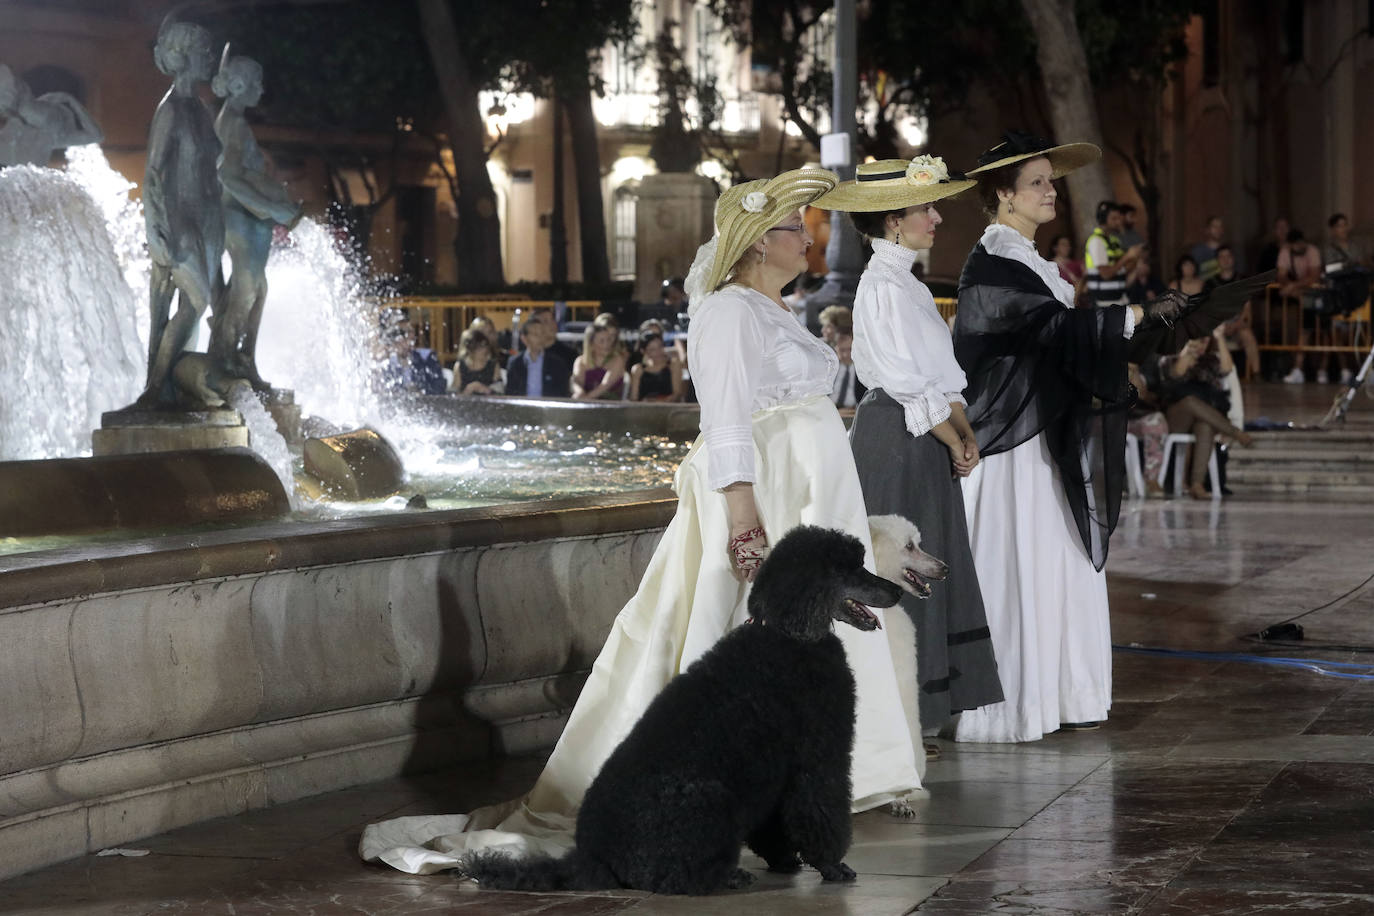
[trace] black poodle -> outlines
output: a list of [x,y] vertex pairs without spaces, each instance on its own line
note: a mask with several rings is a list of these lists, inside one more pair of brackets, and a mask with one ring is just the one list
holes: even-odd
[[525,890],[632,888],[671,894],[704,894],[747,885],[753,877],[738,866],[742,843],[747,843],[775,871],[795,872],[807,862],[828,881],[851,880],[856,874],[842,861],[851,841],[850,768],[855,716],[855,681],[839,639],[831,631],[832,619],[869,631],[881,626],[866,606],[889,607],[897,603],[901,588],[864,570],[862,542],[843,532],[808,526],[795,528],[777,543],[759,571],[747,604],[753,621],[730,632],[661,692],[602,768],[585,795],[576,824],[576,848],[560,860],[545,856],[517,859],[495,850],[473,854],[459,868],[486,887]]

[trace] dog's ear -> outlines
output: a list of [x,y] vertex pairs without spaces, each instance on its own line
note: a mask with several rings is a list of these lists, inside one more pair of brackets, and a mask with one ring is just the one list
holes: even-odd
[[836,539],[836,559],[846,568],[851,569],[863,566],[865,552],[862,542],[850,535],[841,533],[841,537]]

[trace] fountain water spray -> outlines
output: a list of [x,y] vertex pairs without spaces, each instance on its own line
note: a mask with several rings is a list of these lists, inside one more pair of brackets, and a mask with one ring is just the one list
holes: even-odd
[[146,368],[145,344],[139,333],[137,298],[126,280],[100,206],[75,178],[59,170],[17,165],[0,171],[0,460],[82,456],[91,453],[90,430],[99,426],[102,413],[128,404],[142,388]]
[[249,445],[271,468],[281,482],[293,510],[300,509],[301,497],[296,485],[294,474],[294,462],[285,440],[277,428],[275,422],[247,382],[236,382],[229,392],[227,400],[229,405],[239,411],[249,432]]

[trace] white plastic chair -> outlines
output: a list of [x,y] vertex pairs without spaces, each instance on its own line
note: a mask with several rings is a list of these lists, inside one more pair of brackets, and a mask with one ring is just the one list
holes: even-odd
[[[1195,435],[1184,433],[1169,433],[1164,440],[1162,465],[1160,469],[1158,481],[1161,487],[1165,486],[1168,471],[1175,444],[1186,447],[1196,442]],[[1221,499],[1221,490],[1218,463],[1215,448],[1208,456],[1208,470],[1212,500]],[[1181,455],[1175,463],[1173,494],[1180,497],[1184,492],[1184,470],[1186,462]]]
[[1137,436],[1128,432],[1126,438],[1125,466],[1129,495],[1138,498],[1143,498],[1146,494],[1146,488],[1141,465],[1139,440]]

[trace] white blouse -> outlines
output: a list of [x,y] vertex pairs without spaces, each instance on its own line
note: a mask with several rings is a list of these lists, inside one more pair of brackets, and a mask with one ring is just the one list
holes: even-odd
[[881,388],[903,407],[906,427],[913,436],[921,436],[950,417],[952,403],[967,404],[961,393],[968,382],[956,359],[948,325],[940,315],[929,288],[910,272],[917,252],[883,239],[873,240],[873,254],[857,288],[853,314],[854,329],[853,358],[860,380],[869,388]]
[[[1029,267],[1041,277],[1054,295],[1068,308],[1073,308],[1075,303],[1075,287],[1063,279],[1055,262],[1043,258],[1035,248],[1034,243],[1015,229],[999,223],[991,223],[979,241],[990,254],[1017,261]],[[1129,308],[1126,313],[1124,337],[1131,338],[1135,327],[1134,313]]]
[[716,490],[735,482],[754,482],[756,478],[751,414],[768,407],[830,393],[839,363],[829,345],[809,333],[792,314],[756,290],[733,284],[707,296],[693,314],[688,341],[688,360],[700,409],[700,427],[709,456],[709,485]]

